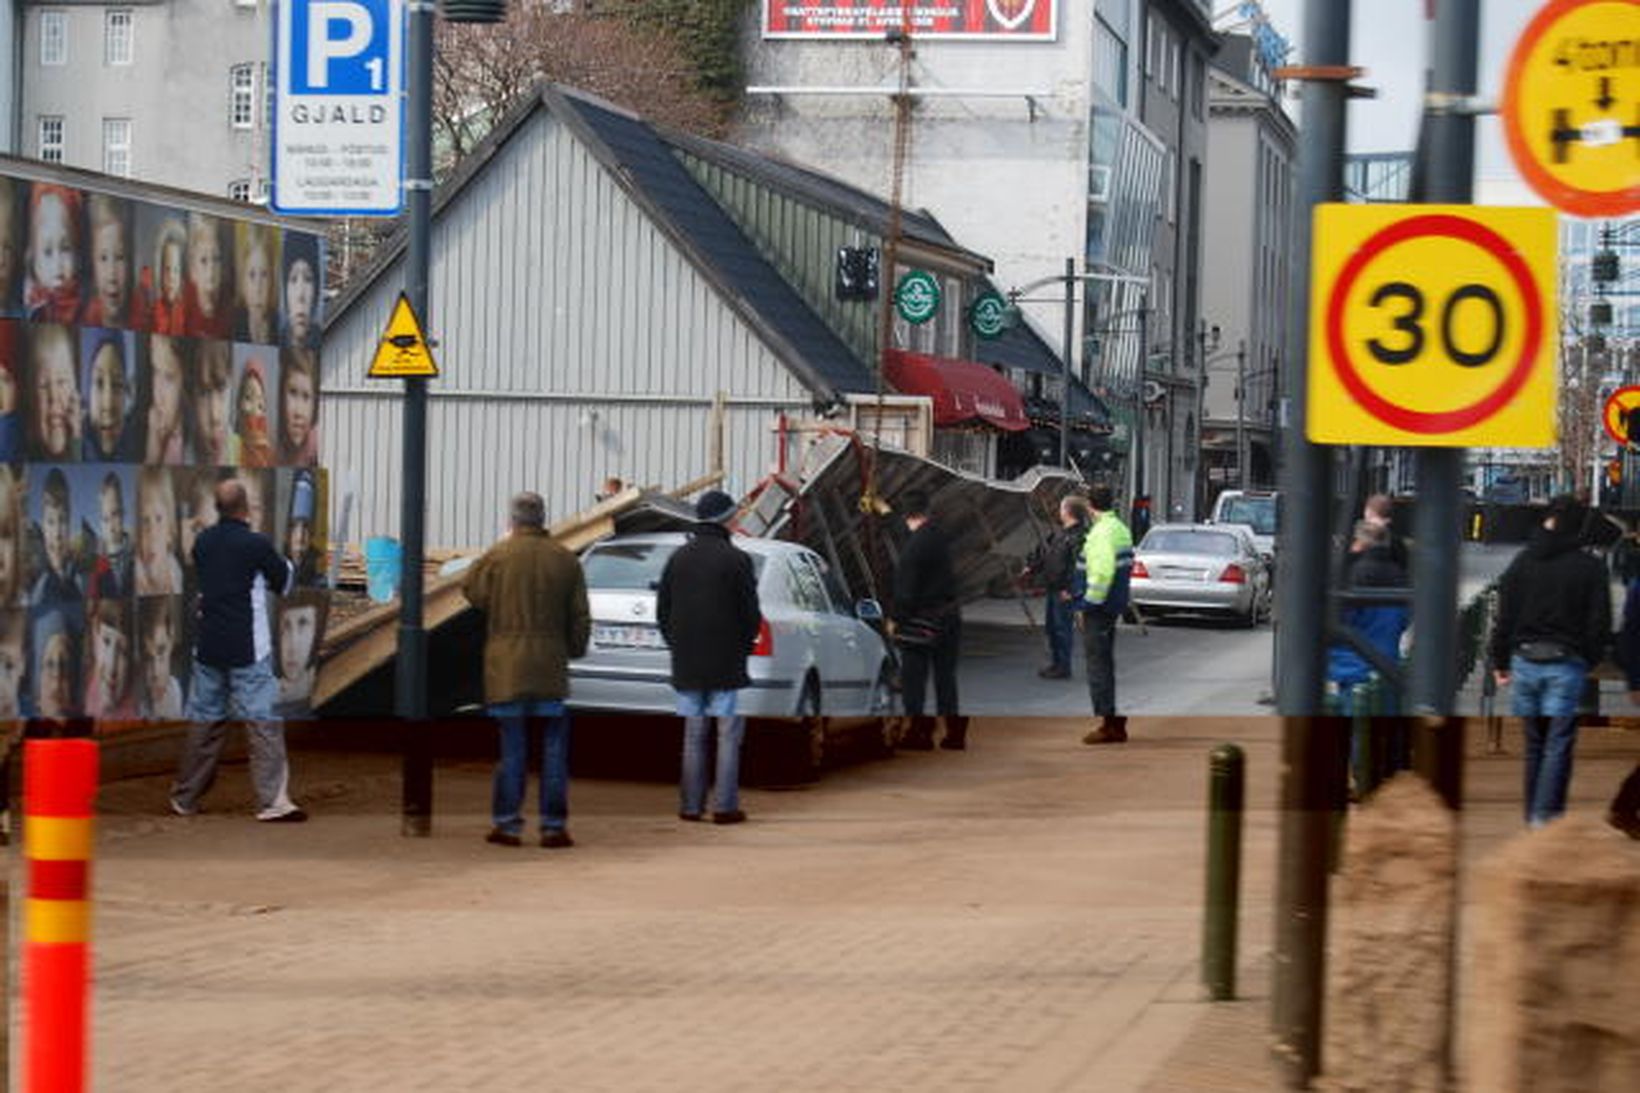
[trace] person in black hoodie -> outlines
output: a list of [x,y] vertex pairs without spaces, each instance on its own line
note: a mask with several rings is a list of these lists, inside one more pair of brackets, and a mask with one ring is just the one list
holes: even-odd
[[911,723],[899,746],[914,750],[932,750],[934,718],[924,716],[927,677],[932,667],[937,711],[947,722],[940,746],[951,751],[965,748],[967,719],[959,715],[956,673],[960,643],[961,616],[956,580],[945,534],[931,518],[928,495],[913,488],[900,497],[900,508],[910,536],[901,548],[894,577],[893,615],[895,642],[900,646],[902,663],[902,699]]
[[753,651],[763,624],[752,557],[732,545],[727,525],[738,509],[730,495],[714,489],[703,494],[696,503],[697,526],[691,538],[668,559],[657,590],[656,621],[671,651],[672,685],[678,696],[678,712],[685,720],[679,818],[689,821],[702,820],[707,795],[706,744],[708,718],[716,719],[718,734],[712,822],[722,824],[744,822],[738,794],[739,761],[745,721],[735,708],[738,690],[750,684],[746,661]]
[[1552,499],[1540,534],[1518,555],[1500,579],[1498,609],[1490,650],[1498,684],[1512,686],[1512,714],[1526,720],[1525,811],[1528,824],[1536,828],[1563,814],[1571,774],[1578,702],[1590,669],[1601,660],[1612,629],[1609,583],[1602,562],[1579,548],[1586,513],[1576,499],[1565,494]]
[[1043,679],[1070,679],[1075,632],[1075,615],[1072,600],[1072,584],[1091,515],[1086,499],[1073,494],[1061,499],[1058,510],[1060,525],[1028,558],[1025,574],[1040,576],[1045,592],[1045,629],[1051,662],[1037,673]]

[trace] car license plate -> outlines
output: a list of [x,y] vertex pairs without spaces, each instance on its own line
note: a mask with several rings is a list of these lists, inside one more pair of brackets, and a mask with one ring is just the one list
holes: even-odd
[[594,625],[592,635],[594,643],[600,647],[617,648],[661,649],[665,647],[664,639],[657,628],[637,625]]

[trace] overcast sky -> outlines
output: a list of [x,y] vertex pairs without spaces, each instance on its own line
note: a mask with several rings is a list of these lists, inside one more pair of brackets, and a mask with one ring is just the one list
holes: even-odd
[[[1349,146],[1352,151],[1406,151],[1414,145],[1428,40],[1424,0],[1354,0],[1351,42],[1352,62],[1369,70],[1360,82],[1380,91],[1377,100],[1354,100],[1349,109]],[[1481,0],[1482,32],[1479,79],[1480,94],[1494,100],[1501,97],[1503,77],[1515,41],[1543,0]],[[1477,120],[1477,178],[1487,190],[1514,190],[1519,181],[1504,143],[1500,120],[1494,115]],[[1261,0],[1277,30],[1295,44],[1293,63],[1305,63],[1302,22],[1305,0]],[[1232,0],[1215,0],[1216,10],[1234,7]],[[1529,199],[1521,182],[1519,200]],[[1297,103],[1290,106],[1297,117]]]

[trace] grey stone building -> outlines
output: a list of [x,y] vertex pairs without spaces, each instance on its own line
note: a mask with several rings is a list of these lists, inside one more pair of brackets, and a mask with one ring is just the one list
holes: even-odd
[[1294,236],[1293,190],[1296,165],[1296,127],[1279,100],[1279,91],[1249,36],[1230,36],[1208,73],[1209,157],[1213,165],[1213,183],[1205,193],[1206,248],[1216,259],[1204,291],[1204,314],[1220,331],[1219,349],[1208,358],[1203,399],[1202,460],[1208,497],[1226,487],[1267,486],[1274,483],[1274,412],[1291,315],[1290,259]]
[[269,65],[272,10],[269,0],[130,0],[126,3],[26,2],[19,4],[19,94],[16,149],[23,156],[244,200],[261,200],[267,193],[271,93]]
[[[913,101],[904,200],[933,214],[956,235],[995,259],[999,286],[1021,286],[1061,273],[1068,257],[1090,276],[1078,285],[1070,349],[1073,371],[1105,396],[1117,418],[1114,448],[1125,460],[1121,484],[1151,494],[1158,510],[1194,515],[1202,249],[1201,200],[1206,160],[1205,65],[1215,43],[1208,0],[1037,0],[1036,8],[1053,11],[1052,33],[1028,39],[984,31],[960,36],[918,35],[906,76]],[[816,164],[880,195],[889,191],[894,130],[891,94],[900,78],[898,50],[883,40],[820,34],[795,40],[754,26],[746,41],[749,91],[737,138],[762,150]],[[1023,301],[1026,318],[1048,343],[1063,351],[1063,291],[1050,284]],[[1149,390],[1148,411],[1141,420],[1137,410]],[[1145,458],[1133,458],[1140,437]]]

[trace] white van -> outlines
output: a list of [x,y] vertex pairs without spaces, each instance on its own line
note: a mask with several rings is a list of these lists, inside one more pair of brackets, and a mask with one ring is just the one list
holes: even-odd
[[1277,531],[1281,510],[1279,490],[1240,490],[1232,489],[1221,492],[1216,499],[1209,522],[1216,524],[1240,524],[1250,528],[1260,553],[1269,558],[1274,558]]

